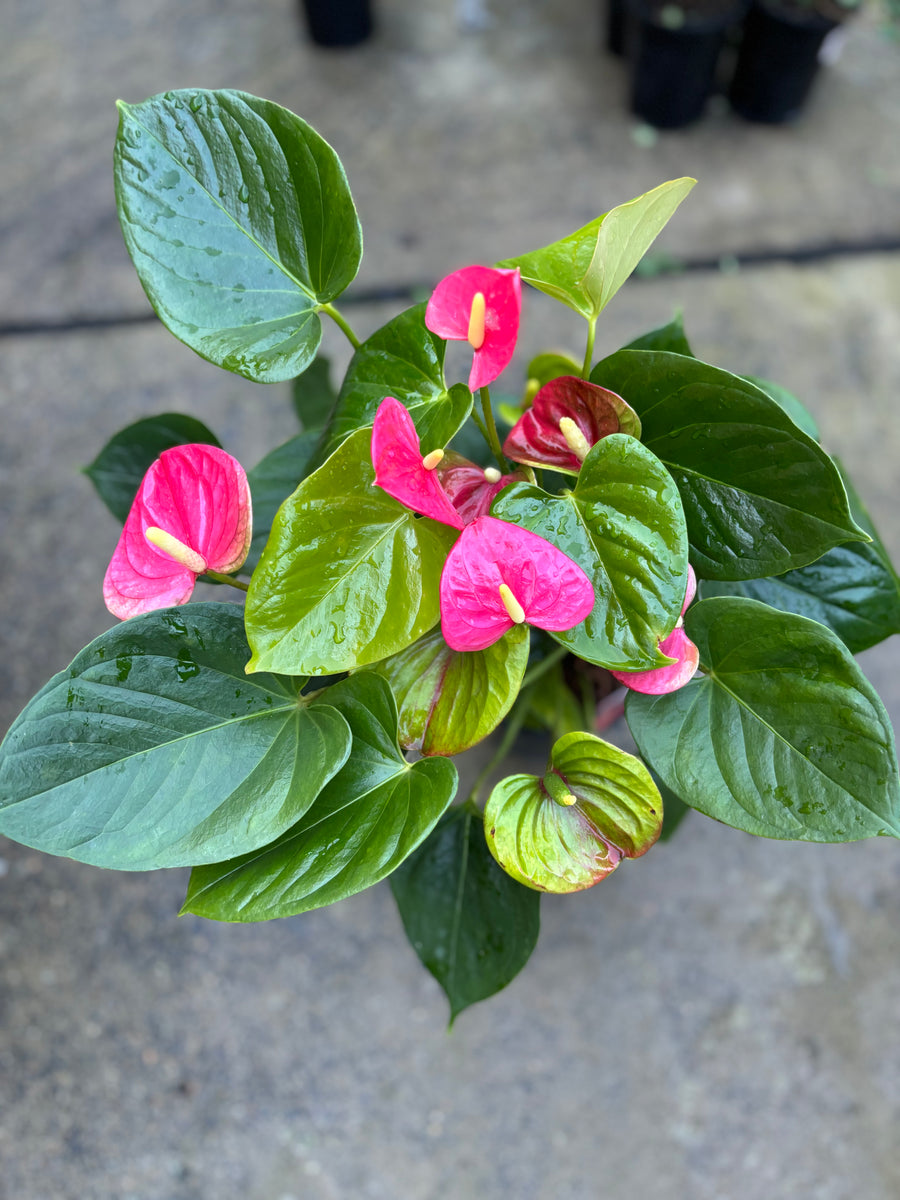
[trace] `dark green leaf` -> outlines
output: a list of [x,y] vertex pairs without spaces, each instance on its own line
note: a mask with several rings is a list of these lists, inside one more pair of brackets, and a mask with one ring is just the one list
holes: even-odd
[[885,833],[900,837],[900,783],[892,730],[881,701],[839,639],[823,626],[799,616],[779,612],[753,600],[725,597],[703,600],[689,609],[684,620],[688,635],[699,648],[702,674],[678,691],[656,697],[630,692],[626,702],[627,720],[644,758],[676,794],[689,799],[691,806],[731,826],[764,837],[826,842],[852,841]]
[[485,808],[484,825],[489,848],[503,869],[519,882],[538,890],[564,893],[591,887],[612,872],[622,859],[642,856],[658,838],[662,819],[662,801],[646,767],[637,758],[588,733],[572,732],[559,739],[552,749],[550,765],[543,777],[521,774],[503,779],[494,789]]
[[534,485],[515,484],[503,490],[491,508],[494,515],[529,529],[550,541],[582,567],[593,583],[596,599],[594,610],[583,623],[552,637],[589,662],[617,669],[646,669],[670,661],[659,654],[658,643],[672,630],[681,610],[687,579],[687,544],[684,517],[673,480],[652,452],[628,435],[616,434],[597,442],[583,463],[575,489],[553,498]]
[[635,350],[668,351],[692,357],[693,353],[686,337],[681,313],[678,313],[671,322],[648,332],[628,344],[624,349]]
[[664,183],[651,191],[611,210],[565,238],[539,250],[506,260],[496,265],[507,268],[519,266],[523,280],[572,308],[589,320],[594,320],[630,275],[696,181],[688,177]]
[[266,844],[295,822],[348,757],[351,736],[345,720],[328,706],[306,707],[297,697],[297,681],[262,675],[248,681],[243,669],[248,653],[240,609],[228,604],[194,604],[141,616],[116,626],[89,645],[31,701],[12,727],[0,751],[0,832],[27,845],[99,866],[135,870],[210,862]]
[[151,303],[171,332],[207,360],[261,383],[290,379],[304,370],[314,358],[322,333],[318,310],[345,289],[356,275],[361,255],[361,230],[343,169],[333,149],[303,121],[280,106],[239,91],[172,91],[136,105],[120,104],[120,122],[115,154],[116,201],[126,244]]
[[338,683],[323,694],[323,701],[343,715],[352,730],[353,742],[348,761],[298,823],[271,846],[231,861],[193,870],[183,911],[225,921],[257,921],[296,914],[335,902],[371,886],[391,873],[428,835],[452,799],[458,782],[455,767],[445,758],[429,758],[408,765],[398,750],[396,709],[387,683],[368,672]]
[[472,397],[465,385],[457,384],[448,390],[444,380],[443,367],[446,342],[427,330],[424,323],[425,304],[419,304],[399,314],[365,341],[353,356],[341,389],[335,414],[328,431],[327,450],[331,452],[356,430],[372,425],[377,408],[385,397],[394,397],[409,410],[418,431],[423,454],[445,446],[461,426],[471,409]]
[[663,803],[663,823],[659,841],[664,842],[670,839],[681,824],[691,807],[682,800],[651,770],[650,774],[661,795]]
[[336,404],[337,396],[330,379],[330,360],[322,355],[318,355],[300,377],[291,382],[291,393],[293,407],[304,431],[321,430],[327,422]]
[[498,992],[507,985],[525,965],[536,944],[539,931],[540,893],[520,885],[497,866],[487,847],[480,814],[467,805],[448,811],[428,838],[391,876],[390,883],[408,937],[419,958],[444,990],[450,1005],[452,1020],[467,1007]]
[[278,511],[268,543],[252,579],[246,605],[246,628],[253,654],[247,671],[273,670],[283,674],[316,675],[342,672],[375,662],[410,645],[439,620],[439,575],[458,530],[424,518],[419,519],[375,485],[370,456],[371,432],[360,429],[318,471],[307,477]]
[[220,442],[204,424],[191,417],[174,413],[167,413],[140,420],[117,433],[104,447],[92,463],[84,469],[101,498],[113,514],[122,522],[127,518],[131,505],[146,472],[163,451],[179,445],[202,443],[220,447]]
[[815,441],[819,441],[820,437],[817,425],[812,415],[800,401],[784,388],[773,382],[754,376],[744,376],[746,380],[761,390],[779,405],[802,431]]
[[743,579],[778,574],[813,561],[833,545],[866,538],[852,520],[844,487],[833,463],[813,440],[801,432],[780,406],[747,381],[686,356],[663,352],[623,350],[595,366],[591,379],[621,395],[641,416],[644,443],[667,465],[681,493],[691,547],[691,559],[700,578]]
[[371,668],[390,684],[399,709],[400,745],[419,749],[425,755],[455,755],[473,746],[489,734],[507,714],[517,696],[528,660],[528,627],[523,625],[509,630],[500,640],[484,650],[472,652],[456,652],[446,644],[439,628],[432,630],[406,649]]
[[305,476],[320,436],[317,431],[300,433],[266,455],[248,474],[253,507],[253,536],[245,570],[252,570],[258,561],[266,544],[277,510]]

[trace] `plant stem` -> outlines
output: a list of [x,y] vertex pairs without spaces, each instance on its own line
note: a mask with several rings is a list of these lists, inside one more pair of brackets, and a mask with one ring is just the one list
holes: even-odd
[[205,577],[213,580],[218,583],[228,585],[244,592],[249,590],[248,584],[231,576],[214,571],[208,570],[203,573]]
[[527,671],[522,681],[521,688],[523,689],[531,685],[565,657],[570,652],[568,647],[559,645],[542,660]]
[[587,343],[582,373],[583,379],[588,379],[591,371],[592,361],[596,330],[596,317],[588,320],[588,334]]
[[488,441],[490,447],[502,472],[506,473],[507,463],[503,456],[492,409],[489,388],[485,386],[480,389],[480,393]]
[[524,722],[527,711],[527,694],[520,692],[517,702],[509,718],[502,737],[496,750],[487,764],[479,774],[475,781],[467,799],[466,804],[474,807],[485,783],[496,768],[507,755]]
[[320,311],[327,313],[343,332],[354,349],[358,349],[360,345],[359,339],[339,310],[329,303],[325,303],[320,306]]

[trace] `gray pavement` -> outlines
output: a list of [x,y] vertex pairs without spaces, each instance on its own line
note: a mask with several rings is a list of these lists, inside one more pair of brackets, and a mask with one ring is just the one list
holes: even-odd
[[[325,911],[262,926],[229,927],[176,916],[186,874],[114,875],[0,841],[0,1200],[501,1200],[581,1200],[894,1200],[900,1193],[900,851],[888,840],[831,848],[756,841],[692,814],[678,837],[584,895],[543,901],[543,935],[529,968],[504,994],[463,1014],[447,1035],[443,996],[407,946],[387,887],[381,886]],[[12,0],[0,15],[0,137],[2,141],[0,326],[142,314],[147,307],[115,226],[110,165],[117,95],[131,101],[176,86],[238,86],[286,104],[309,120],[342,154],[363,220],[367,247],[358,287],[428,283],[456,266],[540,246],[665,178],[692,173],[700,182],[661,241],[666,252],[690,260],[900,234],[900,48],[882,36],[880,9],[859,20],[801,122],[790,129],[753,129],[716,110],[698,127],[644,144],[623,106],[624,68],[598,51],[600,16],[587,0],[489,0],[490,28],[463,33],[449,2],[384,0],[378,38],[354,53],[317,53],[302,40],[288,0],[117,0]],[[286,387],[260,388],[206,365],[154,323],[138,326],[0,339],[0,489],[4,686],[0,695],[0,730],[48,676],[110,622],[99,589],[117,529],[78,472],[108,436],[137,416],[175,409],[201,416],[248,465],[293,429]],[[611,350],[682,308],[697,353],[732,370],[775,377],[813,408],[828,446],[842,455],[899,561],[897,466],[900,456],[900,255],[874,254],[647,279],[627,286],[600,322],[599,350]],[[521,346],[574,345],[581,332],[556,305],[529,294]],[[900,724],[900,638],[863,656],[863,665]],[[390,316],[394,306],[356,304],[347,313],[363,335]],[[338,361],[347,353],[332,331],[326,346]]]

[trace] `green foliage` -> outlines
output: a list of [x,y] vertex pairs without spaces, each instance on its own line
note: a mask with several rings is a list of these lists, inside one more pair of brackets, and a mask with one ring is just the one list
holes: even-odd
[[419,958],[440,984],[450,1002],[451,1022],[465,1008],[492,995],[507,985],[523,968],[535,946],[539,931],[539,893],[522,886],[496,864],[485,842],[480,812],[472,805],[462,805],[446,814],[425,842],[391,875],[391,886],[408,937]]

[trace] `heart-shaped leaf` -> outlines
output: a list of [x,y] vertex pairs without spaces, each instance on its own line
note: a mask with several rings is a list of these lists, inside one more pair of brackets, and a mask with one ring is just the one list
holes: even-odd
[[374,474],[369,455],[371,432],[360,429],[318,471],[307,477],[278,511],[268,543],[252,579],[246,605],[246,629],[253,652],[248,671],[273,670],[286,674],[319,675],[351,670],[394,654],[414,642],[439,619],[439,579],[444,562],[458,531],[423,518],[419,519],[373,484]]
[[494,515],[520,525],[547,539],[580,565],[594,584],[595,608],[582,624],[553,636],[580,657],[596,664],[617,669],[636,670],[665,665],[669,660],[658,652],[658,643],[669,634],[677,621],[687,584],[687,542],[684,519],[676,487],[664,467],[647,448],[628,435],[617,434],[598,442],[584,461],[575,489],[554,497],[533,485],[515,484],[504,490],[491,507]]
[[688,609],[684,626],[700,652],[702,674],[680,690],[659,697],[628,693],[626,717],[642,754],[668,787],[702,812],[736,828],[765,837],[841,843],[882,834],[900,835],[900,783],[892,729],[881,701],[841,641],[831,631],[806,618],[777,611],[752,599],[722,597],[704,600]]
[[681,493],[691,546],[691,560],[701,578],[736,580],[776,574],[811,562],[835,544],[868,538],[853,522],[841,477],[824,451],[796,426],[781,407],[748,381],[689,357],[665,352],[624,350],[597,364],[590,378],[622,396],[640,415],[644,442],[669,469]]
[[238,91],[172,91],[136,105],[120,104],[120,122],[115,154],[116,200],[126,245],[151,303],[170,331],[204,358],[257,382],[274,382],[295,377],[311,363],[322,335],[318,310],[341,293],[356,275],[361,255],[361,230],[343,169],[333,149],[301,119],[275,104]]
[[166,450],[178,445],[206,444],[221,448],[221,444],[212,432],[201,422],[189,416],[175,413],[166,413],[137,421],[114,435],[84,472],[90,479],[101,498],[113,514],[124,523],[144,475],[155,460]]
[[780,406],[800,429],[816,442],[820,441],[820,434],[814,418],[799,399],[778,384],[755,376],[745,376],[744,378],[772,399]]
[[488,648],[472,652],[456,652],[448,646],[439,629],[432,630],[407,649],[370,668],[390,683],[399,711],[399,739],[402,747],[419,749],[423,755],[453,756],[476,744],[493,731],[509,711],[518,694],[527,664],[529,639],[527,626],[519,625],[510,630]]
[[366,672],[331,687],[321,699],[345,718],[353,734],[352,749],[344,767],[321,793],[302,819],[274,844],[239,859],[193,870],[183,911],[225,921],[254,921],[286,916],[321,907],[359,892],[386,877],[425,839],[453,798],[457,783],[456,767],[445,758],[431,758],[408,764],[398,750],[396,709],[387,683]]
[[278,509],[306,475],[314,453],[319,443],[320,435],[316,430],[299,434],[274,449],[247,473],[253,504],[253,535],[245,570],[252,570],[258,562],[266,543]]
[[419,435],[423,454],[446,446],[471,412],[472,396],[462,383],[446,388],[443,369],[446,343],[426,328],[424,322],[425,304],[419,304],[401,313],[368,338],[354,354],[341,388],[334,417],[329,427],[326,448],[330,454],[354,431],[372,425],[379,405],[388,396],[400,401],[410,412]]
[[679,311],[672,321],[663,326],[654,329],[627,344],[623,349],[666,351],[692,357],[693,353],[685,333],[682,316]]
[[623,859],[642,856],[658,838],[662,822],[662,800],[645,766],[638,759],[588,733],[572,732],[559,739],[553,747],[550,764],[544,776],[516,775],[501,781],[494,789],[485,808],[484,823],[488,846],[502,868],[519,882],[538,890],[564,893],[588,888],[610,874]]
[[539,250],[502,261],[498,267],[520,267],[523,281],[556,298],[590,320],[594,320],[630,275],[696,181],[688,177],[664,183],[651,191],[604,214],[567,237]]
[[408,937],[419,958],[444,990],[451,1008],[451,1022],[467,1007],[498,992],[510,982],[524,966],[536,944],[539,931],[540,897],[536,891],[521,886],[497,866],[485,843],[480,813],[468,805],[450,809],[424,843],[390,876],[390,883]]
[[162,610],[117,626],[90,644],[30,702],[11,729],[0,750],[0,832],[27,845],[103,867],[138,870],[211,862],[264,845],[292,825],[348,757],[351,736],[344,718],[326,705],[307,707],[297,693],[297,681],[262,675],[248,681],[243,671],[248,652],[240,610],[229,604],[194,604],[184,608]]

